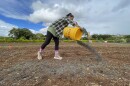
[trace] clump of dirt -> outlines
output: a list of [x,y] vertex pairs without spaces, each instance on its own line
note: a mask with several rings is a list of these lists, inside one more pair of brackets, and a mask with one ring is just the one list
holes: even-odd
[[[42,54],[43,54],[43,60],[39,60],[35,57],[37,57],[37,52],[39,48],[42,43],[29,43],[25,45],[24,43],[10,43],[0,44],[0,56],[0,85],[3,86],[54,86],[80,86],[78,85],[85,86],[129,86],[130,84],[130,57],[129,59],[130,53],[129,54],[130,48],[130,44],[112,44],[106,43],[108,44],[102,43],[93,43],[91,44],[98,52],[102,56],[103,60],[101,61],[97,61],[95,56],[93,53],[79,45],[74,42],[70,43],[67,43],[61,42],[60,49],[60,54],[63,58],[63,60],[57,60],[53,59],[54,53],[54,43],[52,43],[48,46],[46,48]],[[12,45],[12,47],[8,47],[8,45]]]

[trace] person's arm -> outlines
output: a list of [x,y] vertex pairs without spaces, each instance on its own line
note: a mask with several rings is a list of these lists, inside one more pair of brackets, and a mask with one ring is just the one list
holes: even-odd
[[79,23],[75,22],[75,26],[81,28],[78,24]]
[[81,28],[80,28],[86,36],[87,34],[88,36],[88,33],[84,27],[83,27]]

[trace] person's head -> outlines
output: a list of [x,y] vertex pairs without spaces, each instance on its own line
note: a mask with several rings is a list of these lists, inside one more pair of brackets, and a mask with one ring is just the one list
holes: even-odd
[[72,13],[68,13],[70,14],[65,15],[72,20],[74,19],[74,15],[73,17]]

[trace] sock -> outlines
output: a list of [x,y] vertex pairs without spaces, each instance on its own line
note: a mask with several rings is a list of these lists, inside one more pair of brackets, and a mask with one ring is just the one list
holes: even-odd
[[40,48],[40,50],[38,51],[42,52],[44,50]]
[[58,50],[55,50],[55,56],[59,56],[59,54]]

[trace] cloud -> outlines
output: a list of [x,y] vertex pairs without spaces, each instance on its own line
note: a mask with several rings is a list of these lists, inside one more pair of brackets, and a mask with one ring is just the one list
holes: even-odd
[[[85,7],[81,6],[82,3],[83,5],[85,4],[80,1],[74,0],[68,1],[70,0],[62,0],[64,1],[55,0],[55,2],[49,0],[47,3],[43,3],[42,0],[40,1],[41,0],[37,1],[36,1],[32,3],[32,6],[31,6],[34,11],[32,14],[31,13],[28,19],[33,22],[36,23],[40,22],[49,23],[55,21],[57,19],[62,17],[71,12],[72,13],[76,16],[76,18],[82,17],[84,15],[83,12],[84,8]],[[86,0],[83,2],[88,2],[86,3],[90,2],[90,0]],[[80,2],[80,4],[79,6],[75,4],[79,4]]]
[[0,21],[0,36],[8,36],[9,32],[13,27],[18,27],[15,25],[13,25],[5,22],[1,20]]
[[44,28],[41,28],[39,31],[39,33],[41,33],[45,35],[46,35],[47,31],[47,29],[48,27]]
[[[5,0],[0,3],[0,13],[5,16],[14,18],[28,20],[34,23],[44,22],[43,23],[43,25],[47,27],[51,23],[57,19],[66,15],[66,14],[71,12],[75,17],[75,21],[77,21],[78,22],[80,26],[85,27],[89,32],[94,33],[107,34],[105,33],[116,34],[118,33],[123,34],[130,34],[129,27],[130,29],[130,24],[127,23],[130,22],[129,18],[130,12],[130,0],[28,0],[28,2],[24,0]],[[46,32],[46,30],[44,27],[41,31],[41,28],[38,30],[44,33],[44,28]],[[35,33],[35,30],[33,30],[31,31]]]
[[28,29],[34,34],[38,33],[38,31],[32,29]]
[[[9,33],[9,32],[13,27],[18,28],[18,26],[5,22],[1,20],[0,21],[0,36],[4,36],[7,37]],[[41,33],[45,35],[46,35],[47,29],[48,27],[44,28],[42,28],[38,30],[30,29],[29,29],[32,33],[36,34],[37,33]]]
[[130,6],[130,0],[120,0],[119,4],[114,7],[112,11],[118,11],[127,7]]
[[56,14],[58,15],[54,15],[59,12],[58,10],[46,9],[42,9],[37,11],[36,11],[32,14],[30,16],[29,20],[35,23],[43,22],[48,23],[53,21],[59,18],[60,15]]
[[[50,23],[59,18],[66,15],[66,14],[70,12],[74,14],[75,15],[75,19],[79,24],[79,25],[84,27],[89,31],[92,33],[96,33],[105,34],[109,33],[110,34],[115,34],[119,33],[124,34],[130,34],[130,32],[128,32],[130,27],[130,25],[123,24],[126,23],[129,21],[128,19],[130,12],[130,11],[127,11],[130,9],[129,5],[129,1],[128,0],[99,0],[101,1],[93,0],[86,0],[82,1],[76,0],[61,0],[63,1],[56,0],[51,2],[50,0],[47,1],[46,3],[41,1],[39,1],[33,2],[32,7],[32,9],[35,11],[29,16],[29,20],[36,23],[40,22],[44,22],[45,24]],[[122,11],[116,11],[119,10],[122,9]],[[128,3],[126,2],[128,1]],[[125,31],[124,29],[125,27]]]
[[47,29],[48,27],[44,28],[42,28],[38,30],[29,29],[32,33],[36,34],[37,33],[43,33],[41,34],[46,35],[47,31]]
[[1,1],[0,6],[0,14],[5,16],[8,17],[16,19],[19,19],[26,20],[28,16],[32,11],[30,7],[32,3],[34,0],[30,0],[26,1],[22,0],[3,0],[5,1]]
[[40,1],[37,1],[32,4],[32,9],[35,11],[31,14],[30,15],[28,19],[33,22],[35,23],[44,22],[45,23],[49,23],[63,16],[64,11],[62,7],[61,8],[59,4],[55,4],[52,6],[49,5],[51,4],[45,4]]

